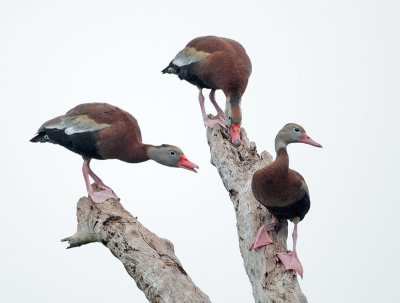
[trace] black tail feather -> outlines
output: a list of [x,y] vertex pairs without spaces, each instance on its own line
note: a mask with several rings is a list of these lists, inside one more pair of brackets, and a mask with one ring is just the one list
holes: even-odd
[[49,140],[49,139],[46,133],[44,132],[39,132],[38,134],[31,139],[30,138],[30,142],[39,142],[43,143],[44,142],[48,142]]
[[179,72],[179,67],[171,62],[166,68],[161,71],[164,75],[166,73],[173,74],[178,74]]

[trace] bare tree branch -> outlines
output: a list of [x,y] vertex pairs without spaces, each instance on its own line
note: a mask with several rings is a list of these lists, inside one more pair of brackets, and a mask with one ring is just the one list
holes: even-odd
[[281,221],[276,227],[276,232],[269,232],[275,244],[250,251],[248,248],[252,242],[259,227],[272,219],[267,210],[254,198],[251,188],[251,182],[252,176],[256,170],[272,162],[272,156],[265,151],[258,155],[256,149],[255,143],[248,140],[245,130],[241,129],[242,145],[237,148],[230,143],[227,132],[218,125],[212,129],[207,128],[207,137],[211,154],[211,163],[216,167],[233,203],[236,214],[240,249],[246,272],[252,285],[255,302],[271,303],[286,302],[295,303],[299,302],[304,303],[308,301],[301,291],[298,283],[296,273],[292,271],[286,271],[275,255],[279,252],[286,251],[287,229],[287,221]]
[[[234,147],[230,142],[226,131],[217,125],[212,130],[207,128],[207,137],[211,154],[211,162],[217,169],[233,203],[236,214],[240,249],[246,271],[252,285],[255,302],[260,303],[278,303],[282,302],[301,303],[306,303],[307,299],[302,293],[298,284],[296,273],[285,270],[276,257],[276,252],[286,251],[287,229],[287,221],[281,221],[276,228],[276,232],[270,232],[275,244],[250,251],[248,249],[259,227],[272,218],[267,211],[254,197],[251,190],[251,179],[254,171],[272,162],[272,156],[264,151],[258,156],[254,142],[250,143],[244,129],[241,130],[242,143],[240,147]],[[183,268],[174,251],[173,244],[168,240],[160,238],[144,227],[140,222],[124,209],[118,201],[110,200],[100,204],[94,204],[90,199],[83,197],[78,202],[77,210],[78,224],[77,232],[72,236],[61,241],[69,241],[71,248],[94,242],[101,242],[122,262],[126,269],[150,302],[174,302],[185,303],[210,302],[209,298],[194,284]]]
[[118,201],[110,199],[100,204],[94,204],[90,199],[83,197],[78,201],[77,210],[78,225],[76,234],[61,241],[69,241],[69,249],[93,242],[101,242],[122,262],[130,276],[136,281],[137,285],[144,293],[150,302],[164,303],[191,303],[210,302],[209,298],[195,285],[183,268],[174,251],[173,245],[169,240],[160,238],[144,227],[141,223],[122,207]]

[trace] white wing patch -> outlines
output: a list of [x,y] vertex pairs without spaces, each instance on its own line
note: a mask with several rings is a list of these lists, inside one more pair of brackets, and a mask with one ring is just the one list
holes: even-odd
[[184,49],[178,53],[172,61],[172,63],[178,66],[179,67],[191,64],[192,63],[200,61],[204,59],[209,56],[209,53],[201,51],[198,51],[194,48],[186,48]]
[[89,132],[99,130],[105,128],[109,126],[109,124],[100,124],[95,121],[91,119],[86,115],[81,115],[77,116],[70,117],[66,116],[63,116],[58,119],[52,123],[45,125],[45,128],[50,129],[63,129],[67,135],[70,135],[78,133]]

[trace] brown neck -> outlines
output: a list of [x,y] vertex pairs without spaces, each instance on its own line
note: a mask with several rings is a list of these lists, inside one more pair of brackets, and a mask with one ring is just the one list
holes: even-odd
[[277,175],[285,176],[288,174],[289,166],[289,159],[288,154],[286,148],[282,148],[277,151],[277,156],[275,160],[272,164],[273,165]]
[[260,179],[260,184],[264,184],[268,181],[264,181],[267,179],[270,179],[272,175],[275,180],[276,180],[280,178],[280,177],[284,178],[287,176],[289,167],[289,160],[288,155],[286,149],[280,149],[277,154],[276,158],[271,164],[264,167],[257,171],[256,171],[255,175]]
[[149,160],[148,151],[148,150],[151,146],[152,145],[144,144],[138,144],[130,147],[126,157],[122,160],[129,163],[137,163],[144,162],[148,160]]
[[230,98],[229,103],[230,101],[231,105],[235,106],[239,106],[241,102],[241,97],[235,92],[234,92],[230,94]]

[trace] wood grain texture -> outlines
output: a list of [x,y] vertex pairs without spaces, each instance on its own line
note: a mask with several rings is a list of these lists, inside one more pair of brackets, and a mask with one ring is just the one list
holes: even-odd
[[[216,168],[233,204],[237,220],[237,229],[240,249],[246,271],[252,286],[255,303],[306,303],[307,301],[299,286],[296,274],[292,271],[286,271],[276,256],[277,252],[286,251],[287,229],[287,221],[280,221],[276,228],[276,232],[269,232],[274,244],[251,251],[247,250],[253,240],[259,227],[269,221],[271,217],[265,208],[254,198],[251,188],[251,178],[256,170],[272,162],[272,157],[268,152],[257,153],[255,144],[248,140],[245,130],[241,129],[242,144],[236,148],[230,143],[228,131],[217,125],[212,130],[207,128],[207,137],[210,148],[211,162]],[[78,201],[77,211],[78,223],[77,232],[72,236],[62,240],[69,242],[71,248],[94,242],[101,242],[122,262],[130,276],[136,281],[137,285],[144,293],[150,302],[187,303],[210,302],[209,297],[195,285],[184,269],[174,252],[173,244],[168,240],[160,238],[145,227],[116,201],[110,199],[103,203],[95,204],[88,198],[84,197]]]
[[244,129],[241,129],[241,145],[235,148],[228,139],[228,132],[218,125],[212,129],[207,129],[207,137],[211,155],[211,163],[216,167],[233,204],[236,215],[240,250],[244,263],[245,269],[252,286],[255,303],[276,303],[280,302],[303,303],[308,302],[299,286],[296,274],[292,271],[286,271],[276,256],[277,252],[286,251],[287,231],[287,221],[280,221],[276,227],[276,232],[269,232],[274,244],[250,251],[248,249],[261,225],[271,220],[270,213],[252,196],[251,183],[252,176],[256,170],[272,162],[272,156],[265,151],[259,155],[256,150],[255,142],[250,142]]
[[197,303],[210,302],[208,296],[201,291],[193,282],[186,272],[175,254],[173,245],[169,240],[160,238],[143,226],[140,222],[124,209],[118,201],[110,199],[103,203],[95,204],[88,198],[84,197],[78,201],[77,210],[78,225],[76,234],[61,241],[68,241],[71,248],[94,242],[101,242],[110,250],[112,254],[122,262],[129,275],[135,280],[137,285],[144,293],[149,301],[153,303]]

